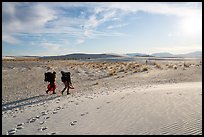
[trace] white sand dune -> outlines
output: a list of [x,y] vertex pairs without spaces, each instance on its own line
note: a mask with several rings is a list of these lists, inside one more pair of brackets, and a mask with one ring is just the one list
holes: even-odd
[[[202,135],[202,64],[200,60],[178,61],[148,61],[148,66],[142,63],[132,62],[86,62],[63,60],[16,60],[14,61],[3,61],[2,66],[2,134],[29,135],[62,134],[121,134],[136,134],[149,135],[179,134],[183,135],[188,134],[192,135],[197,134]],[[57,87],[55,95],[47,94],[45,92],[48,83],[44,82],[44,72],[56,70],[57,74],[56,83]],[[75,89],[70,91],[71,95],[61,95],[60,91],[65,87],[61,81],[60,70],[70,71],[73,85]]]
[[148,134],[152,135],[167,134],[197,134],[202,135],[202,82],[184,82],[186,83],[160,84],[161,85],[156,84],[148,86],[117,88],[106,94],[97,93],[90,95],[69,95],[71,96],[63,95],[58,97],[53,100],[46,101],[17,109],[2,112],[2,134],[8,134],[8,131],[11,130],[9,133],[19,135],[28,135],[33,134],[37,135],[50,134],[122,134]]

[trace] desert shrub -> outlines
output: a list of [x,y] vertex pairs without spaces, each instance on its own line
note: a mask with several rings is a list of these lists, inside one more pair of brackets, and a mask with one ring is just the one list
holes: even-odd
[[92,85],[98,85],[100,83],[97,82]]
[[140,64],[135,64],[135,67],[140,67]]
[[128,69],[126,69],[125,68],[124,73],[128,73]]
[[173,68],[176,69],[178,68],[177,65],[174,65]]
[[115,70],[111,70],[109,73],[109,77],[110,76],[116,75],[116,71]]
[[125,69],[121,68],[117,71],[120,72],[124,72],[124,70]]
[[185,63],[184,61],[184,67],[189,67],[190,65]]
[[148,67],[144,66],[145,67],[141,68],[141,72],[148,71]]
[[173,64],[169,64],[168,67],[169,68],[173,68]]
[[153,65],[157,68],[162,69],[161,65],[156,62],[154,62]]
[[48,70],[52,69],[52,67],[50,66],[48,66],[47,69]]
[[136,69],[132,71],[134,72],[132,73],[135,73],[140,72],[138,71],[140,70]]

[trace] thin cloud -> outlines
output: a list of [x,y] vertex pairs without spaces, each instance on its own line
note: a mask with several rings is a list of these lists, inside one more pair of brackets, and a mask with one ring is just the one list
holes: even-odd
[[10,35],[8,35],[4,34],[3,36],[2,34],[2,41],[6,42],[10,44],[17,44],[21,42],[21,41]]
[[122,24],[110,26],[106,27],[109,29],[120,28],[128,25],[128,23],[124,23],[126,24]]
[[53,52],[55,52],[59,50],[60,46],[60,45],[55,44],[51,43],[41,43],[40,46],[46,50],[50,51],[51,52],[55,51]]
[[162,2],[164,3],[152,2],[134,2],[122,3],[116,2],[118,3],[113,2],[111,3],[103,3],[107,6],[111,8],[115,8],[120,9],[127,12],[135,12],[142,11],[151,13],[156,14],[172,15],[181,16],[200,16],[202,15],[202,11],[200,7],[199,9],[199,5],[201,5],[201,3],[168,3]]
[[83,39],[77,39],[76,43],[77,45],[80,44],[84,43],[85,40]]
[[[42,43],[42,47],[52,50],[59,50],[60,46],[55,44],[58,40],[56,39],[74,39],[74,44],[80,44],[84,43],[88,39],[93,39],[103,37],[110,37],[127,36],[122,32],[118,32],[117,28],[120,28],[129,25],[122,18],[131,13],[136,14],[139,10],[147,13],[156,14],[175,16],[184,19],[193,17],[198,18],[202,18],[202,2],[194,3],[170,3],[162,2],[164,3],[130,2],[126,3],[114,2],[107,2],[100,3],[96,2],[90,3],[85,2],[81,3],[80,2],[58,3],[59,2],[49,3],[28,2],[26,3],[16,2],[14,3],[4,2],[2,6],[2,40],[7,43],[14,44],[22,42],[27,43],[27,41],[22,41],[22,39],[26,39],[28,37],[32,37],[36,39],[38,43]],[[117,22],[123,21],[125,23],[116,25],[112,25],[112,21]],[[111,23],[102,29],[99,28],[108,22],[111,22]],[[67,10],[71,11],[71,9],[74,9],[78,12],[67,12]],[[49,40],[49,43],[44,42]]]
[[194,51],[198,50],[196,51],[202,51],[202,48],[199,44],[197,45],[194,44],[194,46],[187,44],[188,45],[183,46],[185,45],[179,46],[174,46],[176,45],[168,46],[171,48],[165,47],[161,47],[153,48],[153,51],[157,50],[156,51],[168,52],[177,54],[178,53],[186,53]]

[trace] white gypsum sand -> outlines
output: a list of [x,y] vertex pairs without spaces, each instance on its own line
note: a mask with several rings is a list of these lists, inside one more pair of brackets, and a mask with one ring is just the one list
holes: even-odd
[[[56,66],[48,63],[32,65],[35,63],[15,64],[10,68],[4,64],[3,67],[3,98],[6,104],[9,97],[13,101],[19,101],[9,105],[2,105],[2,134],[30,135],[33,134],[39,135],[48,134],[137,134],[202,134],[202,66],[196,61],[193,66],[185,67],[180,66],[176,69],[170,67],[165,64],[160,63],[162,70],[156,66],[148,66],[148,71],[141,71],[135,72],[128,68],[121,72],[111,72],[114,74],[109,76],[104,76],[106,70],[96,68],[106,66],[92,63],[80,65],[80,63],[66,65],[66,61],[55,61]],[[72,74],[72,79],[75,89],[70,91],[71,95],[60,95],[59,90],[64,88],[60,80],[60,76],[58,73],[57,82],[57,86],[58,90],[56,95],[46,95],[45,91],[47,83],[43,83],[43,72],[47,70],[47,66],[52,66],[57,72],[68,67]],[[110,64],[106,67],[117,67],[124,65],[124,68],[135,64]],[[26,80],[30,79],[29,74],[33,76],[32,82],[26,83]],[[29,70],[26,65],[31,65]],[[19,87],[18,84],[25,83]],[[12,81],[12,78],[19,78]],[[23,98],[18,100],[18,96]],[[14,91],[10,91],[12,87]],[[91,75],[91,73],[96,75]]]

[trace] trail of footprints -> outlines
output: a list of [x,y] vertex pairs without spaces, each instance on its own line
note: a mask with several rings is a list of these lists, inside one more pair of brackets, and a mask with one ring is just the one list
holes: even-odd
[[[39,126],[40,125],[38,129],[40,131],[44,131],[49,128],[45,126],[41,126],[46,122],[46,120],[50,118],[50,116],[48,116],[49,112],[48,114],[49,110],[46,111],[43,111],[40,113],[41,114],[34,117],[32,117],[28,119],[27,120],[25,123],[21,123],[16,125],[16,127],[8,131],[7,131],[6,135],[13,135],[18,131],[24,128],[24,124],[30,124],[35,122],[41,118],[42,116],[44,120],[39,122]],[[61,110],[59,109],[64,109],[64,108],[60,106],[58,107],[57,108],[53,110],[52,114],[57,114],[57,111]],[[51,135],[56,134],[53,132],[51,133],[49,134]]]
[[[47,119],[48,121],[50,117],[49,114],[50,114],[54,115],[58,113],[59,110],[64,109],[64,107],[60,106],[58,107],[54,109],[53,109],[51,113],[49,113],[49,110],[40,112],[40,114],[34,117],[29,118],[25,123],[20,123],[15,126],[16,127],[12,129],[8,131],[7,131],[6,135],[15,135],[16,133],[17,132],[27,126],[24,125],[26,124],[30,124],[35,122],[39,120],[39,125],[37,130],[42,132],[47,130],[48,128],[47,126],[43,126],[46,122]],[[77,124],[77,120],[72,120],[74,121],[71,121],[69,125],[72,126],[73,126]],[[80,116],[84,116],[90,113],[88,112],[84,112],[86,113],[81,113]],[[57,133],[55,132],[50,132],[52,133],[48,133],[48,135],[54,135]],[[59,103],[60,101],[60,99],[59,99],[55,101],[55,103]],[[106,105],[107,104],[111,103],[111,101],[106,101]],[[96,108],[97,110],[101,109],[101,106],[100,106]],[[90,97],[89,97],[88,99],[94,99]],[[75,105],[80,105],[77,103],[75,103]],[[71,101],[68,102],[75,102],[71,100]],[[43,105],[42,102],[41,104]]]
[[5,134],[8,135],[14,135],[17,131],[18,130],[23,129],[21,128],[25,128],[22,126],[26,123],[19,123],[21,124],[17,124],[16,127],[10,130]]

